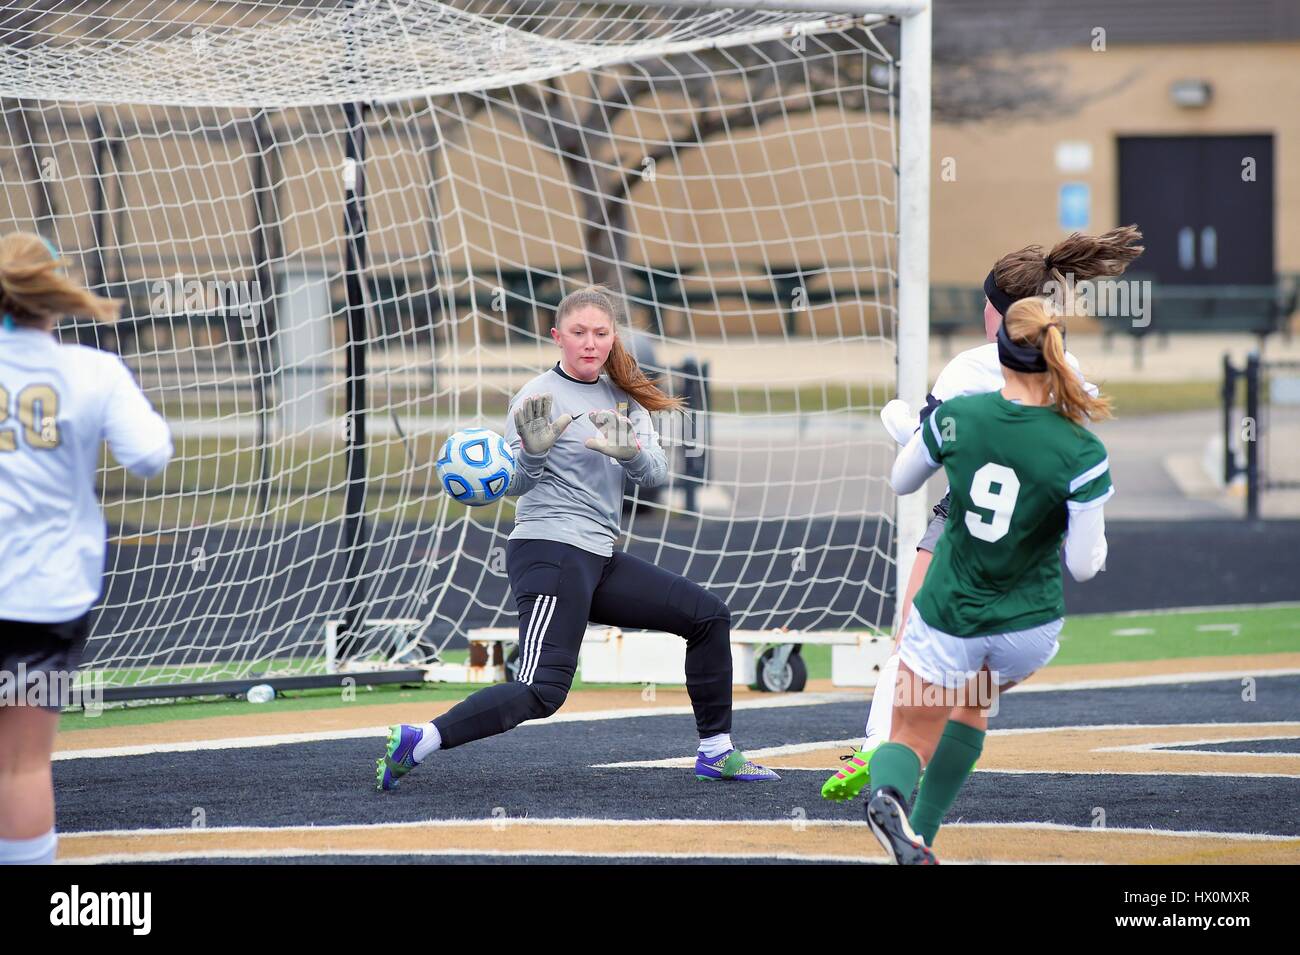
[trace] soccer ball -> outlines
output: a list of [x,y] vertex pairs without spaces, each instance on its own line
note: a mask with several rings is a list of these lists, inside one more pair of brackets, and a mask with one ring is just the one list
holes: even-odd
[[512,481],[515,470],[515,461],[504,438],[492,430],[483,428],[467,428],[452,434],[443,444],[436,461],[436,472],[441,486],[455,501],[471,506],[481,506],[495,502],[505,495]]

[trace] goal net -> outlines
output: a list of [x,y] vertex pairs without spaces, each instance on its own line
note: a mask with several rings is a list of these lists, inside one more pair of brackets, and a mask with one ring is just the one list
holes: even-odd
[[[925,239],[900,197],[900,19],[888,14],[919,5],[887,2],[855,12],[773,8],[422,0],[39,3],[0,0],[1,227],[41,231],[94,289],[125,303],[116,326],[66,321],[60,337],[120,353],[172,428],[178,453],[162,476],[142,482],[105,457],[98,478],[110,534],[105,584],[85,662],[112,686],[147,686],[324,671],[327,639],[348,657],[382,654],[421,664],[462,646],[469,628],[514,624],[503,551],[515,500],[471,511],[439,492],[434,452],[449,432],[473,425],[503,431],[508,398],[559,357],[548,332],[561,296],[593,281],[610,285],[627,306],[619,331],[647,372],[690,402],[690,413],[657,418],[672,468],[668,486],[651,492],[629,486],[622,547],[703,584],[729,604],[735,628],[889,629],[897,562],[919,535],[899,546],[896,501],[885,480],[895,451],[875,412],[899,392],[924,395],[924,261],[905,246]],[[920,303],[910,349],[900,349],[900,299]]]

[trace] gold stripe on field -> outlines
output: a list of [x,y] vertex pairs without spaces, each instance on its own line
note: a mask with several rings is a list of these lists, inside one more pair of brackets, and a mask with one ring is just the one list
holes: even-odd
[[[1185,724],[1125,727],[1048,728],[988,735],[978,763],[979,770],[1057,773],[1183,773],[1191,775],[1267,773],[1300,777],[1300,752],[1267,755],[1233,752],[1187,753],[1168,750],[1112,751],[1117,747],[1150,745],[1183,746],[1239,740],[1246,741],[1269,737],[1300,738],[1300,722],[1278,722],[1247,725]],[[835,771],[842,766],[843,747],[828,747],[801,753],[763,758],[763,763],[775,769],[812,769]]]
[[[333,829],[293,828],[250,831],[197,830],[141,834],[60,834],[59,861],[72,862],[100,857],[127,857],[152,853],[182,853],[194,859],[229,852],[290,852],[309,856],[339,853],[501,852],[518,855],[543,852],[596,856],[613,852],[650,856],[668,853],[685,855],[736,854],[884,861],[884,854],[864,825],[840,826],[802,825],[794,819],[787,825],[699,822],[636,826],[600,823],[513,825],[509,823],[420,826],[363,826]],[[1061,831],[1012,826],[957,826],[942,829],[935,847],[941,861],[962,862],[1108,863],[1121,864],[1227,863],[1300,864],[1300,839],[1275,840],[1091,829]]]

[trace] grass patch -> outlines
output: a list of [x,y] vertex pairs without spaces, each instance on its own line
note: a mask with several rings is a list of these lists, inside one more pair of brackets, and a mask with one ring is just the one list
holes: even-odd
[[[61,716],[59,730],[63,731],[103,729],[218,717],[280,714],[298,711],[313,711],[351,706],[401,703],[424,704],[463,699],[478,687],[461,684],[429,684],[418,688],[388,685],[377,687],[359,686],[355,688],[355,700],[345,701],[339,689],[295,690],[286,692],[267,704],[253,704],[241,699],[209,697],[190,698],[164,703],[108,707],[97,716],[70,710]],[[300,731],[311,731],[311,723],[304,721]]]
[[809,680],[822,679],[830,679],[832,674],[831,661],[833,647],[824,645],[811,645],[805,647],[800,651],[808,671]]
[[[711,391],[711,410],[720,413],[796,413],[850,411],[872,414],[894,395],[892,385],[849,382],[818,382],[794,388],[733,387],[714,382]],[[491,391],[464,391],[454,394],[423,396],[386,393],[372,395],[369,419],[386,421],[394,411],[399,421],[407,423],[419,418],[461,419],[468,421],[480,418],[499,431],[504,425],[509,396]],[[1220,407],[1222,383],[1216,380],[1193,380],[1169,382],[1124,380],[1102,384],[1103,392],[1114,398],[1118,412],[1128,415],[1164,413]],[[177,420],[252,420],[256,410],[243,405],[205,402],[179,402],[161,410]],[[334,411],[340,421],[345,410],[341,404]],[[1237,401],[1244,402],[1244,380]],[[248,437],[246,447],[251,448],[252,438]]]
[[[1202,657],[1300,652],[1300,604],[1289,606],[1183,612],[1156,612],[1136,616],[1124,614],[1067,616],[1060,640],[1061,648],[1051,665],[1127,662]],[[801,651],[811,679],[831,679],[831,646],[805,646]]]
[[1102,394],[1112,398],[1114,414],[1118,417],[1130,417],[1143,415],[1173,413],[1218,408],[1222,406],[1222,384],[1214,381],[1162,382],[1123,381],[1101,385]]
[[864,414],[874,414],[876,409],[892,397],[892,389],[875,386],[828,382],[794,389],[725,388],[714,386],[711,391],[711,410],[718,413],[781,414],[845,411],[854,411]]
[[[713,388],[712,410],[723,413],[779,414],[850,411],[874,416],[877,408],[893,395],[888,388],[828,383],[824,385],[779,390]],[[1141,381],[1121,381],[1101,386],[1103,394],[1111,397],[1116,415],[1126,417],[1215,409],[1222,407],[1222,384],[1216,381],[1149,382]],[[1237,401],[1244,407],[1244,383],[1243,390]]]
[[[145,725],[178,720],[203,719],[226,716],[244,716],[374,705],[409,704],[416,706],[464,699],[485,684],[429,683],[418,686],[399,684],[372,686],[356,686],[353,698],[345,699],[340,688],[325,688],[282,691],[272,703],[252,704],[240,697],[220,696],[192,697],[166,701],[145,701],[107,706],[97,715],[89,715],[79,710],[65,712],[60,719],[60,731],[113,728]],[[590,683],[575,679],[573,689],[635,689],[637,685]],[[450,650],[442,656],[447,663],[463,663],[468,655],[468,650]],[[305,722],[301,731],[311,731],[311,726]],[[185,674],[187,679],[196,679],[193,672]],[[258,677],[248,677],[251,683]]]
[[1158,612],[1147,615],[1108,615],[1067,617],[1060,640],[1061,648],[1052,665],[1140,661],[1211,656],[1300,652],[1300,605],[1285,607],[1217,610],[1187,613]]
[[[346,508],[347,452],[342,436],[274,441],[264,455],[253,437],[180,437],[176,455],[163,475],[145,483],[129,475],[105,455],[102,461],[100,493],[109,527],[138,529],[145,532],[217,525],[314,524],[342,519]],[[367,519],[378,522],[432,522],[446,506],[445,524],[466,516],[478,522],[493,523],[500,507],[514,509],[514,498],[483,508],[467,508],[445,499],[436,479],[433,459],[445,434],[411,434],[407,439],[370,433],[367,450]],[[824,383],[795,389],[713,388],[711,409],[720,414],[788,415],[838,412],[874,417],[876,408],[890,397],[889,389],[866,384]],[[1117,382],[1103,387],[1120,418],[1220,408],[1222,387],[1215,381],[1156,382]],[[455,406],[468,422],[474,415],[465,409],[481,410],[498,429],[504,428],[505,397],[486,393],[474,402],[460,394]],[[453,416],[453,402],[440,398],[431,405],[409,404],[399,407],[401,414]],[[371,416],[382,419],[386,410],[381,402]],[[264,460],[269,477],[263,489],[261,476]]]

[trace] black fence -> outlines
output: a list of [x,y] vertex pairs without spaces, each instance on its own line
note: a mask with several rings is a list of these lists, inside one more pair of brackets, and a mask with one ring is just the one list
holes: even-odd
[[1251,352],[1241,367],[1234,366],[1230,355],[1224,355],[1223,409],[1224,480],[1227,485],[1244,475],[1246,485],[1246,516],[1251,519],[1259,518],[1261,492],[1268,490],[1300,490],[1300,458],[1291,430],[1300,435],[1300,361],[1264,361],[1257,352]]

